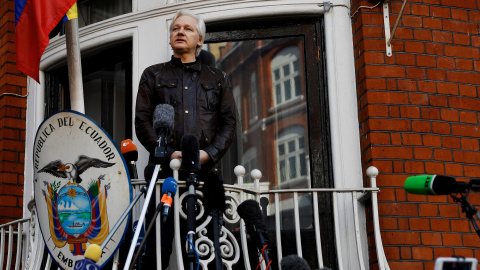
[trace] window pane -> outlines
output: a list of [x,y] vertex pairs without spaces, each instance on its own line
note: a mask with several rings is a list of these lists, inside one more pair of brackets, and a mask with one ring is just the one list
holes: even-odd
[[[228,163],[222,158],[222,172],[226,183],[231,179],[233,185],[235,180],[231,176],[234,166],[252,160],[244,158],[250,148],[257,149],[255,168],[259,169],[263,175],[261,182],[269,181],[269,189],[276,188],[305,188],[310,180],[310,176],[306,174],[300,175],[311,170],[300,166],[309,166],[308,160],[304,161],[308,154],[308,131],[307,104],[306,99],[293,100],[305,89],[304,69],[301,65],[304,61],[303,37],[294,37],[258,40],[243,40],[239,42],[221,42],[207,45],[209,49],[216,57],[217,67],[225,71],[232,85],[238,86],[242,107],[237,107],[239,115],[249,115],[256,110],[257,116],[256,121],[251,122],[249,118],[242,119],[243,123],[237,125],[237,136],[229,151],[236,154],[229,155]],[[251,170],[254,164],[248,163]],[[253,77],[255,73],[255,83],[253,86]],[[250,100],[256,96],[256,101]],[[234,163],[236,159],[242,162]],[[255,110],[250,106],[257,106]],[[258,51],[266,52],[259,54]],[[249,59],[244,61],[238,59]],[[302,155],[304,160],[300,161]],[[295,110],[290,109],[295,106]]]
[[[107,132],[113,139],[118,146],[127,138],[132,138],[132,89],[131,68],[132,42],[126,42],[105,50],[99,51],[91,56],[82,58],[82,65],[85,107],[85,114],[91,118]],[[56,69],[46,72],[47,81],[46,88],[46,93],[62,91],[64,96],[69,94],[68,74],[67,66],[63,66]],[[68,97],[64,99],[54,101],[47,99],[46,102],[48,115],[47,116],[61,110],[66,110],[70,109],[70,102]],[[47,83],[53,79],[55,84]]]
[[307,173],[307,166],[306,157],[305,153],[299,155],[300,169],[300,174],[301,176],[305,176]]
[[290,80],[286,80],[287,81],[284,81],[285,97],[285,101],[290,100],[292,98],[291,91],[291,85]]
[[279,166],[280,164],[280,176],[281,182],[285,182],[286,180],[286,162],[287,161],[284,160],[280,161]]
[[300,70],[300,62],[298,59],[294,61],[293,64],[294,68],[294,72],[299,72]]
[[288,152],[290,152],[290,153],[295,151],[296,150],[295,141],[291,140],[293,141],[289,141],[288,144]]
[[276,103],[278,104],[282,103],[282,98],[281,85],[279,84],[277,85],[276,86]]
[[274,80],[276,81],[280,80],[280,71],[281,70],[277,69],[275,70],[274,71]]
[[81,27],[105,20],[113,17],[132,12],[132,0],[82,0],[84,1],[78,0],[78,17],[79,27]]
[[301,85],[300,78],[301,77],[297,76],[294,78],[295,88],[295,96],[300,96],[301,94]]
[[289,160],[289,171],[290,175],[289,175],[291,179],[297,178],[295,177],[297,176],[296,169],[296,157],[290,157]]
[[278,146],[279,152],[279,156],[281,156],[285,155],[285,146],[286,145],[282,144]]
[[290,67],[289,65],[285,65],[284,67],[283,65],[283,73],[284,77],[286,77],[290,75]]
[[304,149],[305,147],[305,137],[301,137],[298,139],[299,145],[299,149]]

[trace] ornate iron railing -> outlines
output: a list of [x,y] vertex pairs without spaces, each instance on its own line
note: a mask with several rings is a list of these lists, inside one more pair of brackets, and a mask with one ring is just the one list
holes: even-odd
[[[273,202],[263,207],[264,217],[274,222],[274,226],[269,226],[275,247],[270,250],[276,264],[274,268],[280,269],[280,262],[285,255],[283,251],[282,232],[282,211],[288,208],[293,214],[294,238],[297,256],[304,257],[306,251],[302,247],[306,244],[314,249],[315,266],[319,268],[324,267],[324,260],[322,256],[321,233],[319,212],[319,197],[325,194],[331,195],[336,241],[335,245],[338,265],[338,269],[346,269],[344,261],[352,260],[355,265],[355,269],[369,269],[370,264],[367,258],[366,233],[361,225],[365,223],[365,218],[359,208],[364,206],[367,201],[371,202],[373,230],[378,265],[378,269],[389,269],[383,249],[379,226],[376,178],[378,171],[375,167],[371,167],[366,171],[370,179],[371,188],[347,189],[316,188],[306,189],[270,190],[260,182],[261,172],[255,169],[251,173],[254,183],[244,184],[245,169],[241,166],[236,166],[235,171],[237,178],[237,185],[225,185],[226,209],[224,215],[224,225],[221,230],[220,239],[220,250],[223,263],[227,269],[233,269],[235,265],[241,265],[246,269],[251,269],[251,263],[258,262],[260,258],[253,258],[249,256],[244,222],[240,218],[237,213],[237,206],[246,199],[253,199],[260,202],[263,197]],[[43,244],[36,221],[35,207],[28,205],[33,217],[17,220],[0,226],[1,245],[0,256],[0,264],[5,269],[50,269],[51,258],[42,264],[42,259],[44,252]],[[178,181],[179,192],[175,195],[175,231],[173,256],[170,262],[170,269],[184,269],[184,258],[183,251],[187,244],[180,230],[180,223],[187,218],[183,206],[188,192],[183,189],[186,185],[185,181]],[[215,259],[213,241],[207,237],[208,229],[208,224],[212,222],[212,218],[205,210],[201,201],[197,201],[197,225],[195,246],[200,258],[199,262],[203,269],[208,269],[208,264]],[[338,200],[339,196],[348,196],[352,203],[354,226],[354,230],[350,232],[342,231],[338,222],[339,218]],[[349,233],[355,236],[357,248],[357,258],[346,258],[342,251],[342,244],[338,236],[343,233]],[[305,205],[306,200],[312,211],[311,226],[301,228],[301,210]],[[145,185],[145,180],[132,180],[134,193],[140,191],[140,186]],[[179,162],[173,161],[170,166],[174,169],[174,177],[178,179]],[[137,218],[143,203],[141,201],[133,210],[133,220]],[[309,243],[302,242],[302,234],[308,231],[309,236]],[[160,202],[161,188],[157,188],[155,196],[156,202]],[[116,253],[112,269],[117,269],[117,264],[120,260]],[[160,244],[157,237],[157,258],[161,258],[160,253]],[[157,219],[156,227],[157,235],[160,230],[161,222]],[[196,192],[198,198],[204,197],[199,188]],[[158,260],[158,270],[162,262]],[[260,268],[265,269],[264,262]],[[312,253],[310,248],[307,252]]]

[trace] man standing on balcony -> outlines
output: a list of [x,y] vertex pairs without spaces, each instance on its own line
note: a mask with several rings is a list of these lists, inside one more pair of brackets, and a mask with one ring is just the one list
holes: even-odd
[[[198,57],[204,40],[206,29],[204,21],[198,16],[186,10],[181,10],[174,15],[170,29],[169,43],[173,50],[173,55],[169,62],[154,65],[145,69],[140,80],[136,104],[135,127],[137,137],[149,152],[149,163],[145,169],[145,179],[150,180],[155,166],[154,162],[154,152],[158,144],[158,137],[153,127],[153,114],[156,106],[160,104],[168,104],[173,106],[175,114],[174,121],[174,127],[168,140],[166,164],[162,164],[162,170],[158,178],[162,179],[173,175],[169,167],[169,159],[182,159],[181,140],[184,134],[194,134],[199,140],[201,170],[199,174],[200,181],[207,181],[212,177],[220,178],[220,160],[232,143],[236,127],[236,109],[230,83],[224,72],[201,63]],[[174,233],[173,215],[170,215],[168,221],[162,228],[162,266],[164,270],[168,265]],[[147,241],[147,251],[148,265],[154,265],[155,261],[155,241]],[[153,207],[147,215],[147,225],[153,216]],[[180,179],[187,179],[186,172],[180,171]]]

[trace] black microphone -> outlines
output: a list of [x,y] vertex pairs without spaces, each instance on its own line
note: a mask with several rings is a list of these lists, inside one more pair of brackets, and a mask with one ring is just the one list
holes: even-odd
[[226,205],[225,201],[226,199],[225,194],[225,190],[220,176],[212,173],[206,175],[202,175],[200,180],[204,182],[202,190],[203,194],[203,201],[206,212],[211,212],[217,210],[223,213],[225,211]]
[[453,177],[438,175],[419,175],[413,176],[407,178],[404,184],[404,187],[407,192],[412,194],[427,195],[445,195],[464,192],[467,190],[480,191],[480,179],[473,179],[468,182],[457,182]]
[[164,208],[162,221],[164,224],[167,220],[169,213],[173,200],[173,195],[174,197],[177,191],[177,182],[174,178],[170,177],[169,177],[167,178],[166,178],[162,186],[162,192],[163,196],[162,197],[161,202],[164,203],[163,210]]
[[204,173],[200,175],[200,180],[204,182],[202,190],[203,194],[203,201],[206,213],[210,213],[212,218],[213,232],[213,237],[215,257],[215,269],[223,269],[222,264],[220,248],[220,237],[222,229],[223,224],[223,213],[225,212],[226,206],[225,199],[226,201],[225,190],[223,184],[223,180],[221,176],[213,173]]
[[[266,233],[266,227],[263,221],[263,216],[258,202],[254,200],[246,200],[238,206],[237,211],[240,217],[244,220],[247,232],[257,244],[258,248],[261,252],[268,242],[268,236]],[[264,258],[267,265],[269,264],[268,253],[268,249],[265,249]]]
[[266,231],[266,227],[263,221],[263,216],[258,202],[254,200],[246,200],[238,206],[237,211],[239,215],[244,221],[246,226],[247,232],[252,236],[260,230],[262,233]]
[[[285,257],[281,260],[281,269],[284,270],[311,270],[306,260],[298,256],[298,255],[293,254]],[[321,268],[324,269],[326,268]]]
[[[197,201],[195,189],[198,184],[196,173],[201,169],[199,158],[199,142],[197,137],[191,134],[187,134],[182,137],[181,143],[182,159],[182,167],[189,175],[186,182],[188,190],[187,201],[187,236],[190,243],[195,243],[196,219],[196,201]],[[190,269],[194,269],[195,257],[194,247],[190,245],[188,247],[187,256],[190,265]]]
[[121,152],[127,164],[128,170],[130,175],[132,179],[138,179],[138,175],[136,166],[136,162],[138,159],[138,152],[137,148],[130,138],[121,142]]
[[199,159],[199,142],[196,136],[189,134],[187,134],[182,137],[181,143],[182,159],[182,168],[188,173],[195,173],[200,171],[201,167]]
[[155,150],[155,155],[156,163],[163,163],[166,155],[167,135],[173,130],[174,124],[174,115],[175,117],[174,109],[171,105],[167,104],[160,104],[156,106],[153,116],[153,126],[158,137],[159,137],[158,142],[158,146]]

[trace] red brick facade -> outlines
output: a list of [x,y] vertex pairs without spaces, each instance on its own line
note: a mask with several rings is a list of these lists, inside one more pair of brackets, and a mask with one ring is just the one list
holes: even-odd
[[24,170],[25,154],[25,130],[27,82],[26,76],[16,69],[15,64],[15,29],[14,0],[1,0],[0,3],[0,113],[0,224],[2,224],[22,217],[23,199]]
[[[480,129],[479,125],[480,109],[480,0],[455,1],[451,0],[409,0],[406,5],[392,43],[394,55],[386,57],[382,5],[372,9],[362,8],[352,19],[363,168],[375,165],[381,171],[376,183],[382,188],[379,194],[382,237],[387,258],[391,269],[432,269],[436,258],[442,256],[460,256],[480,258],[480,240],[457,204],[448,196],[426,196],[407,194],[402,187],[406,177],[416,174],[443,174],[466,180],[480,176]],[[389,1],[390,23],[393,28],[403,1]],[[361,6],[374,6],[375,2],[353,0],[352,13]],[[474,205],[480,205],[480,197],[474,193],[469,196],[469,201]]]

